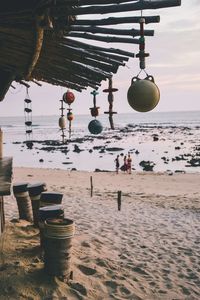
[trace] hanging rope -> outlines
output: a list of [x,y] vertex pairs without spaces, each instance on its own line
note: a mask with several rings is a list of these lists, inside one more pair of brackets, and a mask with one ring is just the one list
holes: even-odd
[[24,100],[24,114],[25,118],[26,136],[26,144],[28,149],[32,149],[33,145],[33,142],[31,141],[33,136],[32,125],[32,100],[30,98],[28,90],[28,87],[26,87],[26,98]]
[[145,41],[144,30],[145,18],[143,18],[143,12],[141,9],[141,17],[139,21],[140,26],[140,30],[139,47],[139,53],[136,54],[136,57],[140,59],[139,60],[140,71],[137,76],[138,77],[141,73],[142,71],[148,76],[147,72],[145,71],[146,65],[145,57],[149,57],[149,53],[146,53],[145,50]]

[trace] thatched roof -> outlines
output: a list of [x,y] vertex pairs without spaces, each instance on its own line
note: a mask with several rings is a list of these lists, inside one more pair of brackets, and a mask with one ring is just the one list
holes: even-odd
[[[0,6],[0,99],[1,101],[13,80],[19,81],[42,81],[57,85],[64,86],[80,91],[88,87],[96,88],[101,85],[101,81],[111,77],[113,73],[117,72],[119,66],[123,66],[130,57],[134,57],[134,54],[119,49],[98,47],[90,44],[90,39],[108,42],[115,42],[139,44],[139,38],[140,32],[134,29],[130,30],[113,29],[106,25],[129,23],[138,23],[140,18],[132,16],[132,11],[143,9],[154,9],[172,6],[176,6],[181,4],[181,0],[116,0],[33,0],[29,1],[25,0],[5,0]],[[111,17],[113,18],[78,20],[79,15],[90,15],[122,12],[130,11],[130,17],[119,18]],[[159,22],[159,16],[152,17],[144,17],[146,23],[152,23]],[[153,35],[153,30],[145,30],[144,35]],[[79,38],[85,39],[85,42],[79,42]]]

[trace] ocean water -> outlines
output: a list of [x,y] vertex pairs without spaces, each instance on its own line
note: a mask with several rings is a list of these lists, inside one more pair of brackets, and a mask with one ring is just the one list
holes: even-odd
[[[142,160],[154,162],[154,171],[158,172],[163,172],[168,170],[173,171],[200,172],[200,167],[191,167],[188,162],[193,157],[200,158],[199,147],[200,149],[200,111],[195,111],[187,112],[156,112],[142,113],[120,114],[114,115],[115,130],[109,129],[108,115],[101,115],[98,119],[101,121],[104,128],[102,133],[96,136],[89,133],[88,128],[88,124],[93,118],[88,115],[77,115],[72,123],[72,135],[70,141],[68,138],[69,134],[66,128],[67,144],[62,145],[61,140],[61,132],[58,125],[59,116],[33,116],[33,134],[30,138],[34,141],[33,149],[27,149],[25,142],[26,141],[24,117],[0,117],[0,126],[4,133],[4,156],[13,156],[13,162],[14,166],[38,167],[43,168],[58,168],[67,170],[74,168],[81,170],[93,171],[97,168],[103,170],[115,170],[114,160],[117,154],[120,154],[121,164],[123,159],[122,154],[126,154],[130,151],[133,161],[133,166],[135,170],[142,171],[142,167],[139,164]],[[48,146],[42,142],[48,140],[60,142],[60,145],[56,146],[50,152],[43,149]],[[82,151],[79,153],[74,152],[75,143]],[[122,149],[118,151],[111,151],[113,147]],[[159,138],[156,142],[153,137],[156,135]],[[39,162],[42,158],[43,162]]]

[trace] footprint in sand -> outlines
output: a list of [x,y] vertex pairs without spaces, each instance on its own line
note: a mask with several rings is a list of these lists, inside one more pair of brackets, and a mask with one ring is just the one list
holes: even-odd
[[79,270],[84,274],[90,276],[90,275],[94,275],[96,272],[96,270],[92,268],[84,266],[85,265],[78,265]]
[[77,282],[72,282],[71,284],[70,282],[70,287],[74,290],[78,291],[81,295],[86,296],[87,296],[87,289],[81,284]]
[[84,240],[81,244],[81,246],[88,248],[90,248],[91,247],[89,243],[85,241]]

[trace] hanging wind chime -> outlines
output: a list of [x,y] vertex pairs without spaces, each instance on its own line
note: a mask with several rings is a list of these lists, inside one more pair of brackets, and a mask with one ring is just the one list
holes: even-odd
[[71,105],[74,101],[75,100],[75,96],[72,92],[68,90],[67,92],[63,94],[63,100],[67,105],[68,103],[69,108],[67,108],[68,112],[67,115],[67,119],[69,122],[69,140],[71,137],[71,122],[73,121],[74,117],[73,113],[72,112]]
[[64,105],[64,100],[62,99],[59,101],[61,102],[61,106],[60,111],[61,109],[61,115],[59,119],[59,126],[62,132],[61,134],[62,140],[63,145],[65,143],[65,139],[66,135],[65,136],[66,122],[66,117],[64,115],[64,111],[65,109],[63,103]]
[[96,118],[95,119],[91,121],[90,122],[88,126],[88,131],[89,129],[90,133],[95,134],[100,134],[102,132],[103,128],[103,127],[100,121],[96,119],[97,116],[99,115],[99,108],[101,107],[97,107],[96,104],[96,97],[98,94],[99,93],[95,90],[94,90],[89,94],[93,95],[93,106],[94,107],[90,108],[91,116]]
[[[146,112],[150,111],[155,108],[159,101],[160,97],[160,93],[158,88],[154,81],[154,80],[153,76],[147,74],[145,70],[146,66],[145,62],[145,58],[149,56],[149,55],[150,54],[145,52],[145,43],[144,30],[145,18],[142,17],[142,12],[141,10],[140,26],[139,53],[135,57],[139,58],[140,64],[140,71],[137,76],[133,77],[131,81],[131,85],[128,90],[127,96],[129,105],[135,110],[139,112]],[[139,76],[143,70],[146,75],[145,79],[140,79]]]
[[26,136],[26,145],[28,149],[32,149],[33,145],[32,138],[32,100],[30,98],[28,91],[28,87],[26,87],[26,98],[24,100],[24,108],[25,124],[26,130],[25,128]]
[[108,93],[109,110],[106,112],[104,112],[104,114],[108,114],[109,116],[109,120],[111,129],[114,130],[113,114],[117,114],[117,112],[114,112],[113,109],[113,105],[114,97],[113,93],[119,90],[117,88],[113,88],[113,85],[112,78],[109,78],[109,82],[108,89],[104,89],[103,92]]

